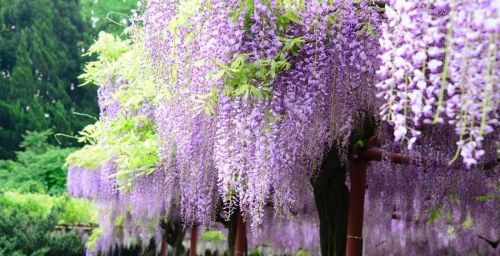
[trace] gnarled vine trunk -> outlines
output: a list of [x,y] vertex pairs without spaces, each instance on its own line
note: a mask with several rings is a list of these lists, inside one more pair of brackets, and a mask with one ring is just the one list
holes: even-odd
[[345,256],[348,211],[349,197],[349,191],[345,184],[346,176],[346,169],[344,165],[341,161],[337,151],[333,147],[323,162],[318,174],[311,181],[313,186],[316,206],[320,222],[320,237],[321,251],[323,256]]
[[184,240],[185,234],[185,230],[181,223],[178,221],[168,221],[166,222],[161,222],[161,226],[165,231],[165,238],[168,244],[172,246],[173,250],[173,255],[176,256],[185,255],[185,249],[182,245],[182,241]]

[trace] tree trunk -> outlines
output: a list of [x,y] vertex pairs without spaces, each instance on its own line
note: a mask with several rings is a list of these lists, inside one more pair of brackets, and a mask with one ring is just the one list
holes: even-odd
[[237,227],[237,220],[236,213],[233,213],[227,222],[225,222],[225,225],[228,229],[228,249],[227,251],[229,256],[233,256],[235,252],[236,237]]
[[316,206],[320,222],[320,237],[321,251],[323,256],[344,256],[346,247],[347,224],[349,197],[349,191],[345,184],[346,176],[346,169],[344,165],[340,160],[338,153],[333,147],[325,159],[317,176],[313,177],[311,181],[314,191]]
[[185,255],[185,250],[183,246],[182,247],[182,242],[184,239],[185,234],[185,230],[181,223],[178,221],[170,221],[166,222],[162,221],[160,224],[161,226],[165,231],[165,235],[167,243],[171,245],[173,250],[173,254],[174,256],[178,256]]

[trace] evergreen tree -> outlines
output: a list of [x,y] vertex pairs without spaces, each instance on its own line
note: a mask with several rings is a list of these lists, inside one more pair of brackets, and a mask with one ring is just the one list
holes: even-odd
[[0,7],[0,158],[9,158],[14,156],[14,152],[22,139],[22,134],[27,130],[40,130],[51,129],[58,133],[71,134],[86,125],[90,120],[72,115],[73,111],[96,115],[95,88],[89,87],[78,87],[79,82],[76,78],[80,72],[82,60],[81,55],[85,48],[84,39],[85,28],[78,0],[13,0],[3,1]]

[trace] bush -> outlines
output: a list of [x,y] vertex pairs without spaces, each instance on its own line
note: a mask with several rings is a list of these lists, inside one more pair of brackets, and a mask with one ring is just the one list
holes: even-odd
[[75,150],[72,148],[61,148],[51,145],[47,142],[52,133],[50,130],[40,132],[28,132],[24,135],[24,139],[20,146],[25,150],[16,152],[17,159],[15,161],[11,160],[0,160],[0,182],[2,185],[0,191],[13,191],[35,193],[48,193],[52,195],[57,195],[65,192],[66,188],[66,181],[67,169],[64,165],[65,160],[68,155]]
[[82,255],[84,252],[84,245],[80,236],[73,231],[65,232],[56,228],[58,224],[93,223],[96,217],[93,209],[88,201],[81,199],[69,199],[65,196],[51,196],[44,194],[22,194],[14,192],[0,193],[0,256],[15,255],[13,256],[30,255],[63,256]]
[[28,208],[8,208],[0,202],[0,255],[11,255],[15,256],[28,255],[35,256],[39,255],[52,256],[68,255],[66,256],[79,255],[83,255],[84,251],[84,246],[80,238],[74,231],[66,232],[56,230],[56,226],[62,209],[58,207],[52,208],[47,216],[34,213]]

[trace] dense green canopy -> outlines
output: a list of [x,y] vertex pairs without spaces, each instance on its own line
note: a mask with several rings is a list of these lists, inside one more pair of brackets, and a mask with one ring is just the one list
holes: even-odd
[[11,158],[22,138],[22,134],[27,130],[44,130],[50,128],[56,132],[71,133],[84,126],[90,120],[76,117],[70,113],[75,111],[94,115],[97,113],[95,101],[95,89],[89,87],[85,88],[78,87],[77,77],[81,69],[82,59],[81,55],[84,48],[84,36],[85,26],[80,14],[80,7],[77,0],[15,0],[11,1],[3,1],[0,7],[0,158]]

